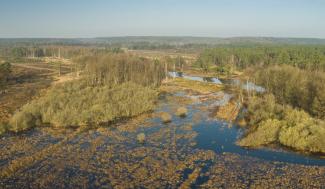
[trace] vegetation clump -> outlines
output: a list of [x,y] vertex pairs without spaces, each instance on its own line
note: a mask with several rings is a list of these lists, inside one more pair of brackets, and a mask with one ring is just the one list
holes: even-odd
[[185,107],[179,107],[176,112],[176,115],[180,117],[186,117],[186,116],[188,112],[187,108]]
[[316,153],[325,153],[325,122],[322,120],[316,119],[312,117],[307,113],[302,110],[293,109],[292,107],[287,105],[283,106],[277,104],[273,95],[267,95],[263,97],[257,97],[250,99],[248,108],[249,130],[248,134],[237,143],[240,145],[254,147],[276,143],[298,150]]
[[4,88],[6,85],[10,75],[11,71],[11,64],[7,62],[1,63],[0,61],[0,90]]
[[[140,61],[140,59],[129,59],[124,55],[106,55],[102,57],[89,57],[79,64],[84,63],[83,77],[81,79],[54,86],[44,96],[30,102],[24,106],[11,118],[9,130],[17,132],[22,131],[35,126],[49,125],[57,127],[80,126],[88,126],[107,125],[121,119],[135,116],[153,109],[158,96],[156,87],[160,85],[161,79],[160,71],[158,63],[149,62],[146,60]],[[139,73],[143,74],[140,70],[145,71],[144,77],[137,77]]]
[[172,116],[168,113],[166,112],[162,112],[160,116],[161,119],[163,123],[168,123],[172,121]]
[[48,92],[46,96],[40,98],[32,101],[24,106],[21,111],[17,112],[11,119],[10,124],[12,126],[11,130],[18,132],[35,126],[40,126],[39,123],[48,124],[59,127],[89,125],[97,125],[102,123],[115,121],[122,118],[131,117],[153,109],[157,95],[156,91],[147,87],[143,87],[133,83],[126,83],[112,88],[106,87],[86,87],[82,84],[77,82],[73,82],[55,87]]
[[255,79],[257,84],[261,85],[266,88],[268,92],[273,94],[277,102],[281,104],[288,104],[296,108],[300,108],[307,112],[313,116],[321,119],[325,119],[325,73],[321,71],[304,70],[291,66],[284,65],[280,66],[274,66],[264,69],[259,69],[255,74]]
[[144,143],[146,138],[145,134],[143,133],[139,133],[137,136],[137,141],[140,143]]

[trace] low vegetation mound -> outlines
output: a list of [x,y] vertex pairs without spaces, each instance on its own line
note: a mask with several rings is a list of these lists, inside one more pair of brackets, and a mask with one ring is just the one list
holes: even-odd
[[169,113],[165,112],[162,112],[160,116],[163,123],[168,123],[172,121],[172,117]]
[[176,115],[180,117],[186,117],[186,116],[188,112],[187,108],[185,107],[179,107],[176,112]]

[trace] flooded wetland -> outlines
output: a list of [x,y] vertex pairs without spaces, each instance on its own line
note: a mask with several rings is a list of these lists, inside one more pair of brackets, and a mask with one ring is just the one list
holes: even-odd
[[[183,78],[175,78],[161,86],[159,98],[154,111],[143,114],[107,127],[84,129],[64,129],[45,127],[34,128],[21,134],[5,134],[0,139],[0,185],[4,188],[199,188],[321,188],[325,186],[325,160],[321,156],[304,154],[279,146],[274,147],[244,148],[236,145],[236,141],[244,134],[244,130],[234,122],[217,116],[216,108],[224,107],[233,102],[234,95],[224,89],[224,83],[239,83],[235,80],[226,82],[213,78],[205,78],[187,76]],[[255,87],[258,92],[264,89],[251,84],[246,84],[241,88],[246,89]],[[235,115],[239,114],[244,109],[240,108]]]

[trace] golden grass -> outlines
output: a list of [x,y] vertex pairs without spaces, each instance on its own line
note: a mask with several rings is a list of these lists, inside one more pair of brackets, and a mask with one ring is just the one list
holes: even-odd
[[185,107],[179,107],[176,111],[176,115],[180,117],[186,117],[186,116],[188,112],[187,108]]
[[201,93],[205,94],[222,90],[224,86],[211,83],[208,83],[197,81],[188,80],[180,78],[176,78],[174,79],[170,79],[165,85],[160,88],[161,91],[170,92],[182,90],[190,90]]

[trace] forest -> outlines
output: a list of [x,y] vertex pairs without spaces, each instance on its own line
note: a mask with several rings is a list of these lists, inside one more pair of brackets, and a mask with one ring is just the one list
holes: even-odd
[[236,70],[242,70],[249,67],[257,66],[264,67],[262,66],[279,65],[290,65],[292,66],[310,70],[325,70],[325,46],[306,46],[302,45],[296,46],[289,45],[277,46],[272,46],[262,45],[264,46],[246,47],[222,47],[207,49],[202,53],[200,55],[195,65],[205,71],[214,71],[224,73],[230,73]]
[[46,92],[46,94],[35,99],[25,105],[12,116],[6,128],[7,130],[17,132],[29,129],[36,126],[48,125],[58,127],[80,126],[87,127],[96,127],[100,125],[109,125],[119,120],[129,118],[154,109],[158,94],[157,90],[165,76],[165,71],[163,66],[159,62],[131,56],[124,54],[119,54],[109,53],[105,55],[79,57],[74,59],[81,69],[81,78],[68,82],[54,86]]

